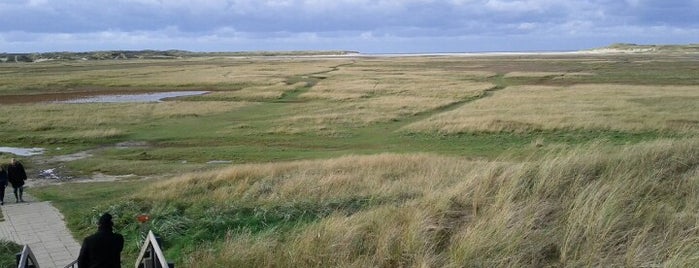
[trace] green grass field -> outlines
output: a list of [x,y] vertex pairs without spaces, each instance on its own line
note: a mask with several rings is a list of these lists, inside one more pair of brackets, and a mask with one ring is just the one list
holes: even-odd
[[[269,57],[21,63],[0,64],[0,127],[4,146],[47,148],[46,158],[89,150],[91,157],[60,163],[69,176],[89,177],[94,174],[131,175],[127,181],[54,184],[31,189],[30,193],[57,206],[78,240],[93,231],[92,220],[106,210],[116,216],[118,231],[126,235],[125,268],[136,258],[139,227],[134,217],[146,212],[154,218],[149,227],[164,238],[167,256],[182,267],[437,267],[694,266],[699,255],[696,211],[699,176],[699,92],[696,55],[658,54],[521,55],[517,56],[368,58],[358,57]],[[153,103],[87,104],[61,104],[36,101],[85,94],[164,91],[207,90],[209,94]],[[23,159],[32,171],[47,168],[46,161]]]

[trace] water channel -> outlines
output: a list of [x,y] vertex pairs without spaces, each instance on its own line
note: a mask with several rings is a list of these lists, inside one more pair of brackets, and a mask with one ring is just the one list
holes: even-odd
[[[170,92],[156,92],[150,93],[128,94],[98,95],[96,96],[82,97],[59,101],[55,101],[52,103],[71,103],[75,104],[94,103],[112,103],[145,102],[159,102],[169,98],[202,95],[210,92],[208,91],[174,91]],[[45,148],[32,148],[10,147],[4,147],[0,146],[0,153],[9,153],[18,156],[29,156],[40,155],[45,152]]]
[[107,95],[102,95],[59,101],[55,103],[117,103],[140,102],[158,102],[168,98],[202,95],[208,93],[208,91],[175,91],[173,92],[155,92],[151,93],[129,94]]
[[0,152],[6,153],[10,153],[19,156],[28,156],[39,155],[44,153],[45,149],[41,148],[28,148],[8,147],[0,147]]

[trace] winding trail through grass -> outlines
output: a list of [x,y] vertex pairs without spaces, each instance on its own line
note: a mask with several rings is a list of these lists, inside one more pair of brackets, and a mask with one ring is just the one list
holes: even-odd
[[[659,133],[621,133],[617,131],[536,131],[529,133],[460,133],[445,135],[437,133],[403,131],[405,126],[437,115],[455,110],[482,99],[491,97],[516,82],[509,79],[502,73],[472,81],[492,84],[490,88],[442,106],[380,122],[359,126],[348,124],[333,125],[330,132],[313,131],[285,132],[284,125],[278,121],[310,108],[307,104],[318,100],[301,98],[302,94],[310,91],[318,82],[344,67],[352,65],[356,62],[345,62],[321,71],[287,77],[286,84],[305,83],[287,91],[278,99],[257,101],[234,111],[208,116],[204,118],[197,117],[175,118],[155,121],[134,129],[127,139],[152,142],[156,149],[153,156],[145,159],[167,161],[183,159],[193,162],[215,159],[225,159],[237,163],[322,159],[354,154],[398,153],[432,153],[479,158],[495,158],[507,152],[524,157],[543,150],[532,145],[535,140],[544,140],[549,144],[579,144],[601,139],[621,144],[659,138]],[[128,159],[141,159],[142,150],[111,151],[112,157]],[[182,128],[194,130],[182,132]],[[332,101],[326,105],[335,105]]]
[[[475,96],[471,96],[436,108],[393,120],[350,129],[348,134],[337,137],[315,136],[310,141],[298,136],[289,142],[299,148],[314,148],[316,154],[325,155],[317,151],[318,150],[333,154],[360,153],[393,152],[423,152],[428,151],[452,152],[457,154],[496,155],[505,150],[513,143],[523,143],[519,137],[512,139],[511,135],[481,135],[464,137],[444,137],[436,142],[430,134],[416,134],[401,132],[400,129],[415,122],[443,113],[455,110],[477,100],[493,96],[495,92],[505,89],[508,85],[503,74],[498,74],[481,81],[493,83],[492,87]],[[345,66],[350,66],[356,62],[351,62],[335,66],[326,71],[318,72],[292,77],[287,80],[288,85],[305,80],[306,86],[287,92],[281,99],[249,109],[265,110],[266,117],[283,114],[290,109],[294,109],[293,103],[305,102],[298,97],[313,88],[319,80],[326,79],[317,76],[329,74]],[[503,144],[497,146],[496,150],[492,150],[493,144]],[[323,148],[317,148],[318,144],[322,144]],[[508,141],[502,141],[503,137]],[[253,118],[244,118],[248,120]]]
[[402,126],[398,126],[395,130],[397,130],[404,126],[415,122],[420,121],[438,114],[447,112],[455,110],[461,107],[470,103],[487,97],[491,97],[497,91],[505,89],[507,86],[503,74],[499,74],[492,77],[490,82],[494,83],[494,86],[488,89],[484,90],[481,94],[474,96],[465,98],[461,100],[430,110],[418,113],[415,115],[400,121]]
[[304,82],[306,84],[304,86],[298,87],[283,93],[282,97],[274,101],[275,103],[301,102],[298,97],[302,94],[309,91],[313,87],[321,80],[326,78],[318,76],[333,72],[338,71],[341,67],[348,66],[355,64],[355,60],[349,63],[345,63],[330,67],[329,70],[317,72],[301,75],[286,78],[286,83],[290,85],[300,82]]
[[[451,111],[477,100],[492,96],[494,92],[507,88],[507,83],[503,74],[498,74],[488,78],[485,82],[492,82],[494,86],[485,90],[480,95],[468,97],[434,109],[420,112],[411,116],[399,119],[392,122],[380,123],[373,127],[367,127],[374,131],[376,126],[386,131],[394,132],[407,125],[433,116],[442,113]],[[287,78],[287,84],[294,84],[298,82],[305,82],[305,85],[286,92],[278,99],[273,102],[277,103],[283,103],[300,102],[298,97],[302,94],[307,92],[311,89],[321,80],[326,78],[317,76],[328,74],[340,70],[340,68],[353,65],[357,61],[351,61],[353,62],[340,64],[329,68],[329,70],[305,74]]]

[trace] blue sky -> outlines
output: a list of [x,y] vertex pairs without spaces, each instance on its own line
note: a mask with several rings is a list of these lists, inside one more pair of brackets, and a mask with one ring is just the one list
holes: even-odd
[[644,44],[680,44],[699,43],[699,0],[401,0],[126,0],[0,0],[0,52],[26,52],[167,49],[199,51],[319,50],[354,50],[368,53],[403,52],[551,51],[564,51],[599,47],[618,42]]

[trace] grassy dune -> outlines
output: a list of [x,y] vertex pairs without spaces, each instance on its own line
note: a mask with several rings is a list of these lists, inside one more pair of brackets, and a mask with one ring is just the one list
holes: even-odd
[[190,267],[393,267],[398,266],[445,267],[644,266],[688,267],[697,265],[699,233],[696,229],[699,183],[699,140],[665,140],[630,146],[618,152],[598,145],[583,146],[571,151],[552,153],[541,159],[522,162],[498,161],[474,161],[428,154],[353,156],[325,160],[243,165],[206,173],[185,175],[152,184],[113,205],[97,207],[96,211],[108,210],[120,217],[121,231],[135,237],[136,224],[128,220],[129,215],[145,212],[157,219],[150,227],[169,239],[172,254],[178,254],[179,265]]
[[[134,217],[142,212],[152,215],[151,228],[165,239],[166,255],[182,267],[463,267],[696,266],[699,157],[696,60],[688,55],[600,55],[583,56],[541,55],[495,57],[317,58],[225,58],[0,64],[0,73],[8,77],[0,83],[0,111],[0,133],[6,146],[48,148],[48,156],[89,150],[92,157],[63,163],[72,172],[86,176],[96,173],[115,175],[135,174],[132,179],[115,182],[73,183],[30,189],[31,193],[56,205],[66,217],[69,227],[79,239],[93,231],[94,221],[103,210],[112,212],[128,241],[124,260],[132,260],[137,251],[138,229]],[[30,99],[47,93],[188,90],[212,90],[209,94],[156,103],[96,104],[56,104],[4,101],[18,96]],[[208,164],[217,160],[231,161],[230,165]],[[29,169],[39,164],[26,159]]]

